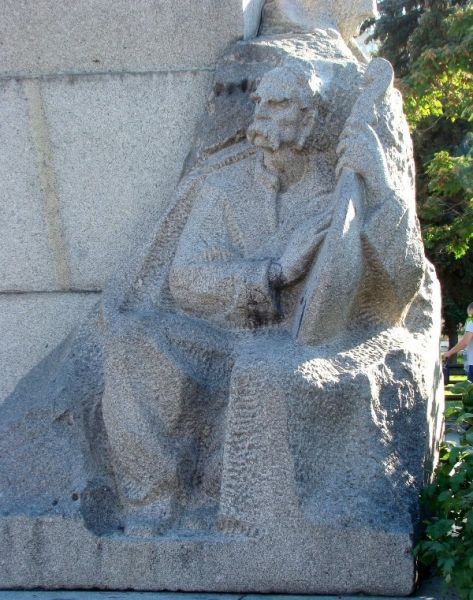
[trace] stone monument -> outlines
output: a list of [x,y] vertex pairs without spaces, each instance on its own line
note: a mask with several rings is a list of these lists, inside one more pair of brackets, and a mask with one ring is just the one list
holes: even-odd
[[214,90],[176,193],[147,248],[124,265],[84,324],[23,380],[0,411],[0,587],[88,588],[250,592],[410,594],[416,579],[412,551],[419,519],[418,494],[434,463],[441,418],[437,345],[439,330],[439,291],[434,272],[425,259],[415,213],[412,147],[390,64],[379,58],[364,65],[346,43],[373,7],[362,0],[349,3],[300,0],[267,0],[262,13],[261,35],[233,46],[219,63]]

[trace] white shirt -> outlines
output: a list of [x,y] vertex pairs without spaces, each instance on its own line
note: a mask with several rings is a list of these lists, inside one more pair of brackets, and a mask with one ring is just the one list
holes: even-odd
[[[473,365],[473,339],[472,339],[466,348],[467,356],[467,361],[468,365]],[[466,324],[465,329],[465,333],[468,332],[472,332],[473,334],[473,322],[471,321],[470,321]]]

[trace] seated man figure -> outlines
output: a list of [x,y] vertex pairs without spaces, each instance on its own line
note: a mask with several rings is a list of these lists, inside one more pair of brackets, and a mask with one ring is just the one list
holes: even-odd
[[[318,275],[323,250],[323,268],[338,269],[336,264],[330,265],[331,243],[341,247],[349,224],[356,220],[360,257],[356,269],[362,283],[346,282],[349,293],[362,299],[363,278],[379,286],[380,300],[395,315],[387,325],[394,327],[418,290],[423,273],[423,260],[413,249],[417,239],[410,211],[399,201],[390,180],[381,142],[368,122],[351,120],[342,135],[337,166],[334,156],[309,145],[318,111],[325,101],[322,82],[311,69],[295,64],[272,69],[263,77],[256,91],[254,119],[247,133],[248,141],[208,166],[187,195],[193,203],[169,264],[166,276],[167,301],[158,308],[122,312],[112,325],[104,319],[106,350],[103,413],[128,535],[147,535],[178,527],[256,534],[277,523],[278,518],[314,518],[324,512],[317,503],[324,478],[329,477],[330,461],[321,455],[320,440],[327,423],[321,416],[325,412],[341,428],[347,416],[340,377],[350,378],[350,368],[339,369],[330,358],[349,347],[335,335],[336,345],[313,345],[298,334],[305,321],[300,306],[312,300],[303,295],[312,278]],[[376,230],[390,218],[393,230],[406,231],[404,243],[401,239],[402,269],[396,252],[383,262],[386,240],[378,242]],[[376,466],[366,481],[366,492],[377,497],[381,505],[386,494]],[[355,204],[342,205],[343,180],[352,176]],[[336,513],[338,518],[355,519],[353,505]],[[366,497],[358,489],[357,498],[361,510]],[[348,306],[354,301],[349,297],[333,299]],[[354,218],[347,221],[348,207],[355,206]],[[312,320],[311,327],[323,332],[323,324]],[[328,380],[322,395],[322,370]],[[390,349],[376,346],[380,356]],[[382,469],[382,448],[376,464]],[[326,499],[327,507],[341,501]],[[368,410],[365,405],[350,411]]]

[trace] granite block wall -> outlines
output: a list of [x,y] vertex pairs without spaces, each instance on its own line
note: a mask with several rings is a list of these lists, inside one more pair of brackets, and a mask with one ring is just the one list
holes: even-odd
[[256,34],[263,0],[59,0],[0,0],[0,402],[12,391],[21,377],[61,341],[97,300],[109,277],[144,238],[164,209],[179,178],[195,126],[211,90],[215,59],[233,42]]

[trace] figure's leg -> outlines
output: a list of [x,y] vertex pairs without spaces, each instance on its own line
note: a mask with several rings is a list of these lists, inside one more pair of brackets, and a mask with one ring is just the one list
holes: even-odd
[[201,390],[195,380],[175,359],[170,351],[168,341],[156,321],[151,328],[147,322],[129,319],[112,333],[110,329],[106,331],[105,386],[103,401],[103,416],[111,448],[117,484],[126,515],[126,526],[128,533],[152,533],[171,523],[175,516],[176,504],[182,492],[183,483],[179,474],[180,465],[192,440],[185,430],[186,405],[191,401],[197,401]]
[[204,500],[209,493],[217,502],[220,473],[219,429],[231,362],[232,347],[231,336],[207,326],[200,321],[183,316],[157,312],[150,315],[115,315],[112,326],[104,327],[106,353],[105,362],[105,387],[103,405],[104,420],[112,452],[115,475],[126,514],[126,527],[128,531],[149,533],[170,526],[192,501],[195,505],[196,493],[201,489]]
[[219,519],[219,528],[228,532],[239,532],[255,535],[276,524],[296,511],[297,504],[294,486],[294,462],[289,446],[286,393],[288,387],[284,379],[286,372],[270,355],[246,353],[237,359],[231,375],[229,400],[227,405]]

